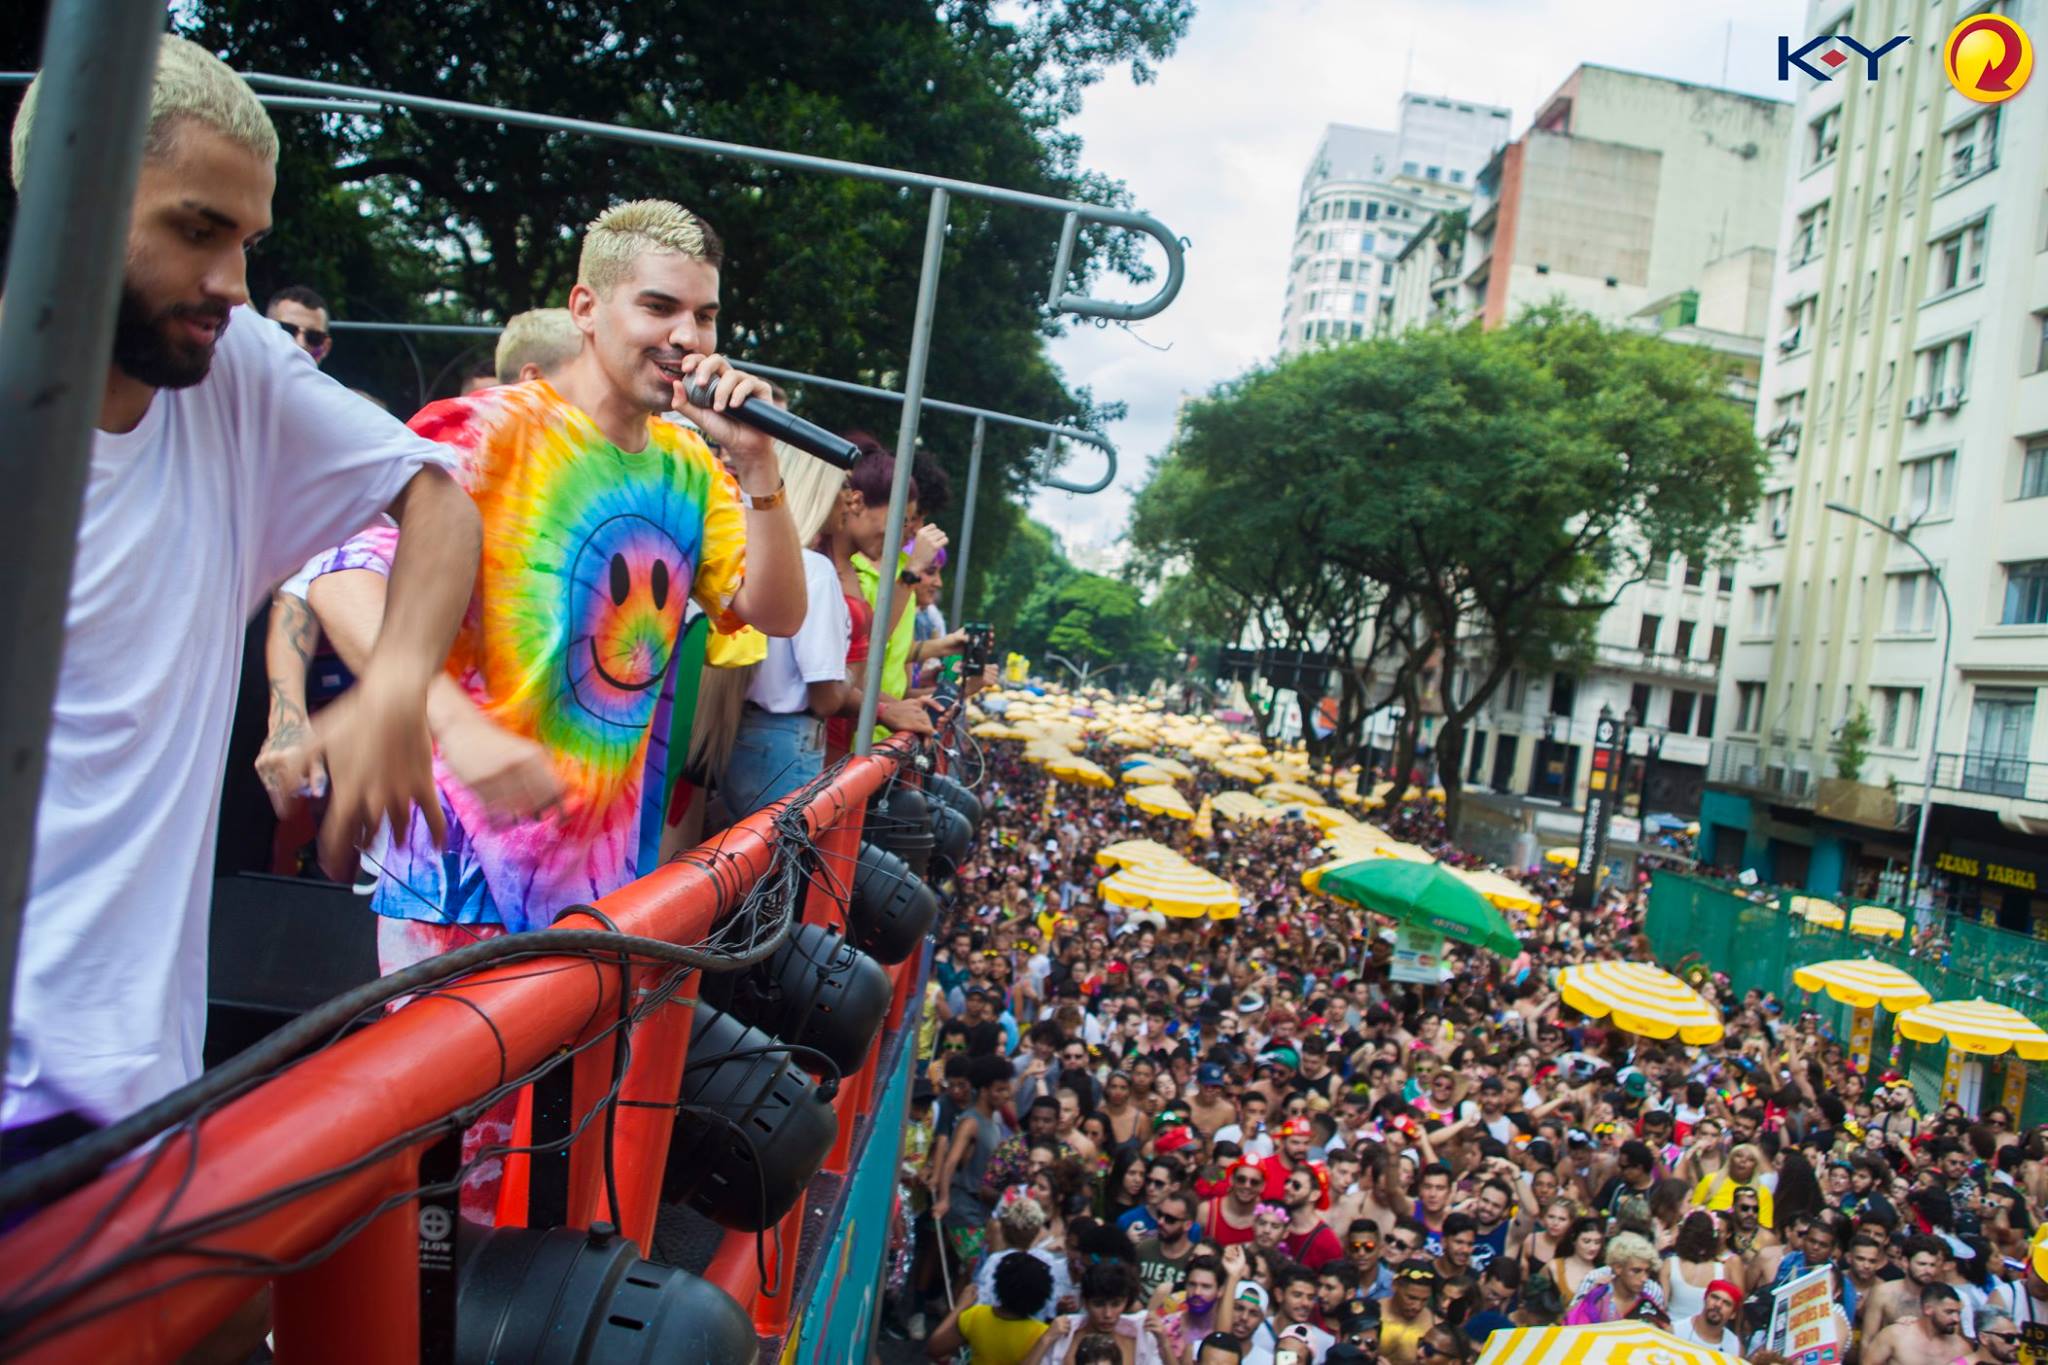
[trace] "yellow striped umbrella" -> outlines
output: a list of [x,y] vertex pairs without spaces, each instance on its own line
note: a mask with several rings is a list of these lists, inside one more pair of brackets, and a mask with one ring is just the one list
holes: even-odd
[[1433,863],[1438,860],[1426,850],[1414,844],[1390,839],[1384,842],[1374,845],[1372,850],[1376,855],[1386,858],[1394,858],[1423,863]]
[[1490,1333],[1475,1365],[1742,1365],[1741,1358],[1691,1344],[1645,1322],[1625,1320],[1601,1324],[1503,1329]]
[[1173,774],[1161,768],[1148,764],[1141,764],[1133,767],[1123,769],[1120,775],[1123,783],[1134,785],[1164,785],[1171,786],[1176,780]]
[[1823,928],[1839,930],[1844,927],[1846,916],[1842,907],[1824,899],[1803,896],[1793,898],[1793,914],[1808,923]]
[[1960,1052],[1983,1055],[2001,1055],[2011,1050],[2027,1061],[2048,1060],[2048,1031],[2016,1010],[1978,997],[1972,1000],[1934,1003],[1903,1011],[1895,1021],[1898,1033],[1923,1044],[1944,1040]]
[[1142,761],[1147,765],[1161,770],[1180,780],[1191,780],[1195,774],[1185,763],[1173,758],[1154,755],[1145,755]]
[[1150,909],[1174,917],[1192,918],[1207,914],[1228,917],[1237,913],[1242,894],[1227,881],[1190,864],[1158,862],[1126,867],[1101,883],[1101,896],[1112,903],[1132,909]]
[[1264,774],[1257,768],[1242,760],[1225,758],[1212,762],[1213,771],[1222,776],[1236,780],[1256,783],[1263,780]]
[[1545,849],[1543,856],[1545,862],[1562,867],[1569,871],[1576,871],[1579,862],[1577,848],[1570,846],[1558,846]]
[[1540,897],[1521,884],[1496,872],[1478,869],[1456,870],[1464,881],[1496,907],[1505,911],[1521,911],[1532,914],[1540,912],[1542,903]]
[[1894,1013],[1931,1003],[1931,993],[1912,976],[1898,967],[1869,958],[1831,960],[1795,968],[1794,981],[1798,987],[1809,992],[1824,991],[1833,999],[1856,1008],[1868,1008],[1881,1005]]
[[1335,828],[1327,833],[1322,845],[1326,849],[1342,855],[1368,853],[1380,845],[1396,842],[1393,837],[1377,827],[1366,823],[1357,823]]
[[1352,828],[1358,824],[1348,813],[1325,805],[1311,804],[1301,804],[1299,808],[1302,817],[1327,832]]
[[1115,730],[1107,736],[1105,742],[1114,747],[1130,749],[1144,748],[1150,741],[1142,736],[1129,730]]
[[1151,785],[1128,788],[1125,793],[1126,802],[1149,814],[1167,816],[1192,821],[1196,812],[1185,797],[1171,785]]
[[1311,805],[1326,805],[1326,800],[1320,792],[1299,782],[1285,781],[1274,781],[1257,788],[1257,794],[1270,800],[1281,801],[1298,801]]
[[1230,756],[1244,758],[1264,758],[1267,753],[1265,746],[1256,742],[1243,741],[1227,745],[1224,752]]
[[1050,760],[1046,765],[1047,773],[1057,779],[1095,787],[1108,788],[1115,786],[1115,782],[1104,769],[1090,760],[1070,755],[1063,759]]
[[1558,985],[1563,1003],[1592,1019],[1612,1015],[1615,1027],[1640,1036],[1661,1039],[1677,1036],[1685,1043],[1697,1045],[1719,1041],[1724,1031],[1721,1017],[1709,1003],[1678,978],[1650,964],[1622,961],[1602,961],[1565,967],[1559,972]]
[[1095,860],[1099,866],[1108,867],[1118,866],[1125,867],[1146,863],[1185,861],[1178,852],[1167,846],[1150,839],[1131,839],[1112,843],[1097,851]]
[[1851,933],[1874,937],[1903,938],[1907,922],[1901,914],[1878,906],[1857,906],[1849,915],[1848,928]]
[[1028,738],[1022,731],[1013,726],[996,721],[987,721],[971,727],[970,734],[978,738],[1011,741],[1024,740]]
[[1238,790],[1221,792],[1213,800],[1214,811],[1228,819],[1237,820],[1272,820],[1280,814],[1276,809],[1249,793]]

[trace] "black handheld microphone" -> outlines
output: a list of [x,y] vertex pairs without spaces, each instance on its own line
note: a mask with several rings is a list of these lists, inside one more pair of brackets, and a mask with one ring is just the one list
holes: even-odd
[[[847,440],[764,400],[750,399],[723,411],[723,415],[843,470],[850,470],[861,456],[859,448]],[[713,387],[692,376],[685,384],[685,392],[691,403],[707,410],[713,397]]]

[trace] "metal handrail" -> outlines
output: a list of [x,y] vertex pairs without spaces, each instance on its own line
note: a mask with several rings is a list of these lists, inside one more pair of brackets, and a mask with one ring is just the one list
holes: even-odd
[[[249,84],[314,97],[292,107],[318,110],[322,98],[353,102],[326,107],[328,112],[360,113],[363,104],[396,106],[514,126],[583,134],[633,144],[752,161],[765,165],[837,175],[1062,214],[1064,219],[1047,303],[1052,312],[1119,320],[1140,320],[1161,313],[1179,292],[1184,274],[1184,246],[1163,224],[1143,213],[908,171],[743,144],[411,94],[268,73],[242,73]],[[1131,229],[1153,238],[1167,254],[1166,278],[1152,297],[1134,302],[1103,300],[1068,292],[1065,287],[1080,224],[1084,221]]]

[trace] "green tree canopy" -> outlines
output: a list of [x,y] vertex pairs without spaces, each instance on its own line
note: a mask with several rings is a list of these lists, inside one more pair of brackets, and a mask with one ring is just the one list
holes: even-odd
[[[1077,139],[1061,129],[1088,84],[1121,67],[1144,79],[1186,32],[1193,0],[1041,0],[1000,10],[985,0],[772,0],[739,8],[698,0],[648,4],[617,0],[454,0],[410,7],[377,0],[192,0],[172,7],[175,25],[246,71],[310,77],[880,164],[1102,204],[1127,204],[1123,186],[1084,169]],[[529,307],[560,303],[573,280],[581,228],[612,202],[658,195],[698,209],[726,240],[723,344],[736,358],[897,388],[906,361],[926,213],[925,198],[890,186],[425,114],[349,117],[279,112],[282,153],[273,234],[251,269],[257,299],[286,283],[308,283],[330,298],[340,319],[496,321]],[[927,389],[932,395],[1087,427],[1121,414],[1057,373],[1043,345],[1062,325],[1042,307],[1060,224],[1053,215],[953,201]],[[337,375],[409,413],[424,385],[449,393],[481,346],[348,336],[330,363]],[[990,427],[976,537],[979,560],[992,563],[1020,520],[1013,504],[1034,477],[1038,447],[1024,431]],[[1084,229],[1074,254],[1073,286],[1107,275],[1146,279],[1139,246],[1121,233]],[[863,427],[894,443],[896,409],[823,391],[795,395],[805,414],[834,428]],[[0,18],[0,55],[16,69],[36,65],[44,4],[28,3]],[[927,415],[925,444],[963,481],[968,430],[962,419]],[[11,220],[12,194],[0,185],[0,213]],[[941,521],[957,530],[958,504]]]
[[1135,505],[1132,540],[1154,566],[1194,580],[1193,590],[1238,601],[1267,644],[1326,648],[1361,661],[1345,673],[1340,738],[1372,708],[1392,699],[1403,707],[1410,734],[1424,709],[1443,715],[1437,741],[1440,776],[1455,801],[1464,736],[1472,719],[1515,666],[1569,664],[1584,653],[1597,615],[1657,550],[1707,558],[1726,553],[1759,496],[1762,459],[1744,407],[1730,399],[1725,359],[1559,308],[1541,308],[1496,331],[1438,328],[1311,351],[1247,374],[1194,405]]

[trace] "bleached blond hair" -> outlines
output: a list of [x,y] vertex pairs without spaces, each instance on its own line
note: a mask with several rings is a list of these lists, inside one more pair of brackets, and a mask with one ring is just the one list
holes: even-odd
[[[270,117],[250,87],[220,59],[193,42],[168,33],[162,37],[152,86],[144,147],[145,158],[167,154],[181,122],[189,119],[219,132],[271,164],[278,156],[278,136]],[[25,179],[27,152],[41,85],[40,73],[29,87],[13,123],[11,142],[11,175],[17,191]],[[93,149],[78,148],[75,154],[90,155]]]
[[633,262],[644,253],[666,253],[702,260],[715,267],[722,263],[722,243],[707,223],[680,205],[664,200],[639,200],[612,206],[588,226],[580,255],[578,282],[606,297],[628,274]]
[[567,308],[544,308],[525,311],[514,316],[507,322],[496,344],[494,367],[499,384],[518,383],[523,365],[534,364],[546,376],[581,352],[582,336]]

